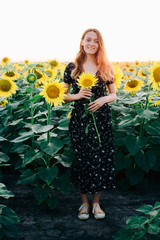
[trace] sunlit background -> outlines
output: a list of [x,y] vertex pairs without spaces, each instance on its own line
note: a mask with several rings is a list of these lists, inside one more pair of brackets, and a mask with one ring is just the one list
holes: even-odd
[[51,59],[55,59],[59,61],[70,61],[74,59],[79,49],[80,38],[85,30],[90,27],[97,28],[102,34],[104,40],[107,55],[110,61],[146,61],[151,60],[160,61],[160,49],[159,45],[160,41],[159,26],[159,0],[111,0],[83,0],[79,1],[73,0],[15,0],[9,0],[7,1],[1,1],[1,12],[0,16],[1,28],[0,47],[1,45],[0,59],[6,56],[10,58],[11,62],[22,61],[27,59],[30,61],[47,61]]

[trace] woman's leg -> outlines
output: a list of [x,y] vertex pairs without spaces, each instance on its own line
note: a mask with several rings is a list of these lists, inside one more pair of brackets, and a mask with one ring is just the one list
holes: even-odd
[[88,192],[85,194],[80,193],[81,195],[82,203],[88,203],[89,205],[88,196]]
[[94,193],[92,204],[95,203],[99,203],[100,205],[100,199],[102,191],[99,192],[95,194]]

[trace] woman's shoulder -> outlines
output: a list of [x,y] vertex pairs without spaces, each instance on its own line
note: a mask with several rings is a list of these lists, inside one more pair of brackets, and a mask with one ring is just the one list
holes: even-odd
[[75,63],[73,62],[69,62],[66,67],[67,69],[71,69],[75,68]]

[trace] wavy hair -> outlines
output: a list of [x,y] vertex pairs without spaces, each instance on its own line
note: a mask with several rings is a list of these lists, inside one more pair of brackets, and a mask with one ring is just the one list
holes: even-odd
[[98,74],[101,74],[102,80],[107,81],[113,80],[111,79],[114,78],[114,73],[112,65],[109,61],[106,54],[104,43],[101,33],[100,34],[99,30],[92,28],[88,28],[83,34],[81,38],[79,52],[78,52],[74,61],[75,67],[72,71],[71,73],[71,77],[76,79],[84,70],[83,69],[83,63],[85,62],[86,58],[86,54],[83,48],[82,43],[83,40],[86,34],[87,33],[92,31],[96,33],[97,34],[98,42],[98,49],[96,53],[95,54],[95,61],[98,67]]

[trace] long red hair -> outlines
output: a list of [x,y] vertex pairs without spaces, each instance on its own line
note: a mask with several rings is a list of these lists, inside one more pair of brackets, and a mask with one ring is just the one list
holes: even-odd
[[96,53],[95,54],[95,61],[98,67],[99,73],[101,76],[102,80],[106,81],[110,81],[113,77],[114,79],[114,73],[112,65],[109,61],[106,54],[104,43],[101,33],[100,34],[99,30],[92,28],[88,28],[83,34],[81,38],[79,52],[78,52],[74,61],[75,65],[75,67],[72,71],[71,73],[71,77],[76,79],[79,75],[80,74],[84,71],[82,66],[86,59],[86,54],[83,49],[82,42],[86,34],[87,33],[91,31],[95,32],[97,34],[98,42],[98,49]]

